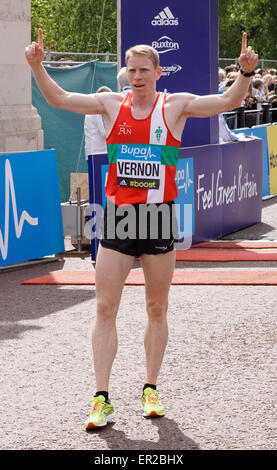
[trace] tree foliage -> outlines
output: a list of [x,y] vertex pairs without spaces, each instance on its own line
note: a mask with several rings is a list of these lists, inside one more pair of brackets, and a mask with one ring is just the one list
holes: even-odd
[[99,39],[99,33],[104,2],[105,3],[103,27],[99,45],[99,52],[105,52],[116,53],[117,39],[116,0],[31,0],[31,9],[32,13],[31,28],[32,41],[37,40],[37,30],[40,26],[44,32],[44,37],[45,47],[52,50],[61,51],[84,52],[96,52]]
[[277,59],[277,0],[219,0],[219,57],[235,57],[239,54],[241,45],[241,35],[244,30],[248,33],[248,42],[263,59]]
[[[37,28],[41,26],[44,31],[46,48],[59,51],[88,52],[97,52],[99,30],[101,21],[103,5],[105,3],[103,27],[99,47],[99,52],[107,52],[116,53],[117,41],[116,0],[31,0],[32,10],[32,19],[31,23],[32,33],[32,40],[37,40]],[[239,54],[241,43],[241,33],[246,30],[248,34],[248,41],[263,59],[277,59],[277,0],[219,0],[219,57],[235,57]]]

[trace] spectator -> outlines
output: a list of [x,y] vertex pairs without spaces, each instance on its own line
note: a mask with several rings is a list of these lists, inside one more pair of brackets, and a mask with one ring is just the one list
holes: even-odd
[[231,64],[230,68],[231,67],[232,68],[232,72],[239,72],[239,66],[236,64]]
[[230,71],[226,76],[225,81],[220,84],[219,87],[219,94],[221,94],[228,90],[229,88],[234,82],[238,75],[238,73],[236,72]]
[[[272,107],[277,107],[277,79],[275,76],[274,79],[274,93],[269,97],[269,101],[272,103]],[[272,121],[275,122],[276,122],[276,120]]]
[[226,74],[224,70],[220,68],[218,70],[218,91],[220,94],[223,93],[222,90],[223,87],[224,89],[226,82]]
[[225,67],[225,72],[227,76],[230,73],[234,72],[238,72],[239,70],[238,66],[236,64],[232,64],[230,65]]
[[268,101],[269,96],[273,94],[274,94],[274,76],[270,74],[265,74],[262,79],[264,86],[267,99]]
[[223,69],[219,68],[218,73],[218,83],[221,83],[225,81],[226,75],[225,71]]
[[126,93],[129,91],[131,91],[131,87],[129,85],[126,72],[126,67],[122,67],[119,72],[117,76],[118,86],[120,90],[120,92],[125,94]]
[[232,72],[227,75],[226,85],[227,89],[235,82],[238,76],[238,72]]
[[[88,159],[88,155],[101,154],[107,153],[106,140],[106,132],[104,122],[102,115],[86,115],[84,124],[85,140],[85,149],[86,159]],[[132,89],[129,86],[127,77],[126,72],[126,67],[122,67],[118,74],[117,79],[118,85],[122,93],[126,93]],[[104,86],[99,88],[96,93],[107,92],[113,92],[110,88]]]
[[266,71],[264,69],[260,68],[259,68],[255,70],[255,74],[260,76],[263,77],[266,73]]
[[253,95],[253,81],[251,81],[249,85],[248,92],[243,103],[242,102],[242,106],[245,106],[245,108],[250,110],[255,109],[257,109],[257,103],[256,99]]
[[[94,114],[96,115],[85,115],[84,127],[85,141],[85,150],[86,160],[88,159],[88,155],[101,154],[107,153],[106,140],[106,132],[104,122],[102,115]],[[112,90],[105,86],[101,86],[95,93],[112,92]]]
[[258,110],[262,109],[262,103],[266,102],[266,96],[264,86],[262,79],[260,79],[254,78],[253,83],[253,95],[256,99],[257,103],[257,108]]

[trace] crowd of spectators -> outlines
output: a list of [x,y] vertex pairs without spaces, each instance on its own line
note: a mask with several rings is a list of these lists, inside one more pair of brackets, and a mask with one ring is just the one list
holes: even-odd
[[[266,70],[260,69],[255,70],[255,74],[252,78],[249,86],[248,93],[241,105],[250,110],[254,109],[261,110],[263,103],[277,104],[277,72],[275,68],[271,68]],[[239,72],[239,66],[235,64],[231,64],[224,69],[220,68],[218,72],[218,77],[219,87],[218,92],[223,93],[234,83],[238,76]]]

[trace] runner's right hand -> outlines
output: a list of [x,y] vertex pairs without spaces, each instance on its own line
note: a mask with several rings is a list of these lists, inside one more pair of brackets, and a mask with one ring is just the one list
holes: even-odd
[[28,46],[25,50],[25,56],[27,61],[31,67],[36,65],[42,62],[43,61],[45,56],[43,42],[43,32],[41,28],[39,28],[38,31],[38,43],[34,42]]

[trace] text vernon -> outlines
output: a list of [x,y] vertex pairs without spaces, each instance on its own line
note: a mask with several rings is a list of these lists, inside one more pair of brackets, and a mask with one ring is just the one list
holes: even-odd
[[159,177],[159,170],[160,166],[159,163],[131,162],[133,161],[118,161],[117,163],[120,176],[121,175],[130,176],[135,177],[133,176],[150,177]]

